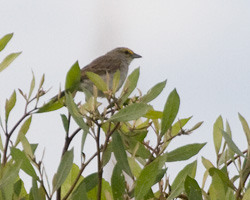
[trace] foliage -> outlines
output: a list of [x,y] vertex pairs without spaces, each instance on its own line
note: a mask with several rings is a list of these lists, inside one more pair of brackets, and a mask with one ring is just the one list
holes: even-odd
[[[216,165],[202,156],[202,162],[206,170],[200,187],[195,177],[198,164],[196,159],[185,166],[172,181],[168,177],[168,163],[188,160],[198,154],[206,143],[198,143],[188,144],[170,151],[168,146],[176,137],[190,134],[202,125],[202,121],[190,128],[184,128],[192,117],[176,119],[180,104],[180,99],[176,89],[172,90],[166,101],[163,111],[156,111],[151,103],[165,89],[166,81],[162,81],[154,86],[144,95],[131,95],[137,86],[140,70],[136,69],[129,75],[124,85],[120,97],[116,96],[117,84],[121,75],[119,71],[115,74],[111,89],[97,74],[88,73],[89,78],[95,84],[92,95],[88,93],[85,103],[74,103],[74,89],[80,81],[80,69],[77,61],[68,72],[65,85],[66,92],[64,98],[53,98],[49,103],[40,106],[40,98],[48,92],[42,89],[44,81],[44,74],[42,77],[36,93],[34,91],[36,87],[34,74],[30,85],[30,89],[27,94],[19,89],[19,93],[25,101],[24,112],[12,127],[9,123],[9,119],[18,99],[18,95],[15,90],[10,98],[6,100],[4,120],[0,119],[1,130],[0,135],[0,150],[1,154],[0,177],[0,199],[51,199],[55,197],[59,200],[76,200],[80,199],[99,200],[146,199],[188,199],[192,200],[207,199],[241,199],[245,200],[250,198],[250,192],[248,180],[250,172],[250,160],[249,155],[250,145],[250,131],[247,121],[239,114],[248,145],[247,149],[243,151],[234,143],[228,121],[224,127],[223,120],[221,116],[215,121],[213,134],[215,151],[217,156]],[[36,158],[36,150],[40,146],[36,144],[31,144],[26,136],[32,123],[32,117],[35,113],[39,119],[39,113],[53,111],[63,106],[67,107],[68,115],[60,114],[65,132],[65,142],[62,148],[62,157],[52,183],[49,183],[43,161]],[[86,150],[82,152],[83,157],[82,162],[79,166],[74,163],[74,151],[79,148],[69,149],[70,145],[78,134],[82,135],[82,150],[87,137],[93,137],[96,149],[92,156]],[[111,180],[105,180],[102,176],[108,162],[114,162]],[[23,186],[27,185],[19,176],[20,170],[32,179],[32,185],[29,191]],[[86,167],[96,159],[98,164],[92,174],[82,175]],[[0,39],[0,52],[7,45],[13,34],[9,34]],[[1,63],[0,71],[6,68],[13,60],[15,56],[8,57]],[[106,104],[102,104],[97,97],[97,90],[104,93]],[[237,169],[234,175],[228,171],[232,164]],[[71,134],[70,127],[74,122],[78,127]],[[154,139],[146,141],[148,134],[154,135]],[[210,175],[212,182],[207,181]]]

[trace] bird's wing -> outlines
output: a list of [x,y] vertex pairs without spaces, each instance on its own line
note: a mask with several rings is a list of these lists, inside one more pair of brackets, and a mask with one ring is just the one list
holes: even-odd
[[89,64],[83,68],[81,70],[81,78],[82,80],[87,78],[86,73],[87,72],[95,72],[96,74],[103,75],[107,73],[114,73],[118,70],[116,69],[120,69],[122,63],[121,59],[110,57],[112,56],[104,55],[94,60]]

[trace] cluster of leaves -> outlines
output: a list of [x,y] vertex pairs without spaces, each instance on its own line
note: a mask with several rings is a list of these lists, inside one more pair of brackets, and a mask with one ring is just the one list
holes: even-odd
[[[112,200],[173,199],[177,198],[194,200],[209,199],[250,199],[250,191],[246,185],[249,174],[249,153],[250,131],[245,119],[239,115],[248,141],[248,149],[242,153],[233,141],[229,125],[226,122],[226,130],[224,130],[222,117],[218,118],[214,125],[214,142],[217,155],[217,165],[215,166],[207,158],[202,158],[202,162],[206,169],[201,188],[195,179],[197,167],[197,160],[185,165],[172,182],[168,179],[168,162],[175,162],[187,160],[196,155],[204,147],[205,143],[196,143],[183,146],[171,151],[168,150],[168,146],[176,137],[189,134],[201,126],[201,121],[191,128],[183,129],[192,117],[176,120],[180,104],[180,99],[176,89],[171,92],[166,101],[163,111],[158,111],[149,103],[159,96],[165,87],[166,81],[160,82],[153,87],[144,95],[132,96],[139,78],[139,68],[135,69],[128,77],[119,96],[116,96],[120,78],[120,71],[115,72],[110,86],[110,77],[108,73],[105,81],[95,73],[87,73],[88,78],[94,83],[93,91],[84,91],[87,100],[83,103],[75,103],[73,96],[80,82],[80,69],[77,61],[69,71],[66,78],[65,91],[43,106],[39,106],[40,97],[47,93],[42,88],[44,81],[43,75],[35,95],[35,80],[34,75],[27,95],[19,88],[19,92],[25,101],[24,113],[11,128],[8,122],[11,112],[16,103],[16,92],[14,91],[10,98],[6,100],[5,109],[5,121],[1,120],[0,145],[1,160],[0,171],[0,199],[51,199],[64,200],[68,199],[75,200]],[[65,132],[65,142],[62,148],[62,156],[56,173],[53,178],[52,184],[49,183],[42,158],[38,160],[36,156],[36,150],[39,144],[31,144],[26,136],[32,121],[32,117],[35,113],[38,118],[40,113],[56,110],[64,106],[67,108],[68,114],[60,114]],[[74,163],[74,149],[69,149],[76,135],[82,135],[81,149],[82,157],[80,166]],[[109,161],[115,163],[110,180],[105,180],[102,175]],[[32,178],[32,186],[28,192],[24,186],[26,185],[19,175],[21,169],[28,176]],[[87,138],[92,141],[97,150],[91,155],[84,147]],[[91,162],[96,162],[96,168],[93,173],[83,177],[82,173]],[[5,47],[12,35],[10,34],[0,39],[0,49]],[[238,173],[229,179],[228,167],[232,164],[236,167]],[[106,105],[99,102],[98,95],[99,91],[105,95]],[[206,192],[205,185],[208,175],[213,179]],[[78,127],[71,133],[72,122]],[[152,136],[147,142],[148,133]],[[2,141],[5,137],[4,146]],[[234,186],[238,182],[238,187]]]

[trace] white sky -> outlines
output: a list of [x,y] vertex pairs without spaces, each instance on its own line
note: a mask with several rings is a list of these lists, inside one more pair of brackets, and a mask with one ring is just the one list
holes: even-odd
[[[141,66],[141,74],[138,86],[144,93],[151,87],[162,80],[169,79],[166,88],[162,94],[153,104],[156,109],[162,110],[169,92],[176,87],[181,99],[179,118],[194,116],[187,127],[192,127],[197,121],[205,121],[204,125],[190,136],[185,136],[173,141],[170,150],[188,143],[208,142],[200,154],[215,162],[212,135],[213,123],[220,114],[229,121],[233,132],[233,138],[242,150],[246,149],[246,140],[236,113],[240,112],[250,124],[250,89],[249,85],[250,65],[250,1],[216,0],[204,1],[192,0],[188,1],[182,0],[160,0],[156,1],[144,0],[129,0],[125,1],[113,0],[108,1],[52,0],[37,1],[25,0],[0,1],[0,37],[14,31],[14,36],[10,43],[0,55],[0,61],[9,53],[19,51],[23,52],[11,66],[0,74],[0,112],[3,117],[5,100],[15,89],[20,88],[24,91],[28,91],[31,78],[31,70],[34,71],[38,83],[42,74],[46,76],[45,88],[52,88],[44,102],[58,92],[59,84],[63,85],[68,68],[78,59],[82,68],[95,58],[118,46],[127,46],[144,57],[133,62],[130,68],[130,73],[136,66]],[[27,136],[32,143],[41,143],[37,150],[40,154],[46,146],[46,152],[44,160],[50,179],[57,168],[64,140],[64,134],[59,113],[67,113],[63,109],[56,112],[34,116],[31,129]],[[170,165],[169,170],[171,181],[175,178],[175,173],[186,164],[181,162]],[[13,124],[22,113],[21,106],[23,102],[18,94],[19,104],[11,116]],[[80,147],[78,141],[75,145],[77,158]],[[204,172],[204,167],[199,163],[199,171]],[[197,180],[202,181],[202,174],[198,174]],[[91,144],[85,148],[91,148]],[[96,167],[94,162],[92,167]],[[90,167],[86,174],[90,172]]]

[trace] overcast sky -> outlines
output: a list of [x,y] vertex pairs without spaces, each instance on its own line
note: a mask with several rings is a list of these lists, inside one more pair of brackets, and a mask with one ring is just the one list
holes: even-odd
[[[160,0],[156,1],[144,0],[111,0],[107,1],[53,0],[34,1],[30,0],[0,1],[0,38],[8,33],[14,32],[14,36],[10,43],[0,55],[1,61],[8,53],[22,51],[22,53],[12,65],[0,74],[0,114],[4,117],[4,109],[5,99],[9,97],[14,89],[20,88],[24,91],[28,91],[33,71],[38,82],[44,72],[46,79],[44,89],[52,88],[46,98],[41,99],[45,101],[57,93],[60,83],[63,87],[67,71],[77,59],[82,67],[95,58],[118,46],[128,47],[144,57],[132,62],[129,73],[139,65],[141,73],[138,88],[144,93],[155,84],[166,79],[168,80],[166,88],[160,97],[152,103],[156,109],[162,110],[169,92],[176,88],[180,96],[181,102],[178,118],[194,116],[187,127],[192,127],[197,121],[204,121],[204,125],[190,136],[186,136],[176,139],[170,146],[170,150],[189,143],[208,142],[200,154],[215,162],[212,134],[213,124],[219,115],[228,120],[233,132],[233,138],[243,151],[246,147],[246,140],[237,116],[239,111],[250,124],[250,88],[249,84],[250,68],[250,1],[218,0],[203,1],[193,0],[186,1],[182,0]],[[66,113],[65,108],[55,112],[34,116],[30,131],[27,136],[32,143],[40,143],[38,150],[39,154],[46,148],[44,161],[51,179],[57,168],[64,140],[64,134],[60,119],[60,113]],[[18,94],[18,108],[13,113],[11,122],[15,122],[22,113],[21,106],[23,102]],[[184,163],[174,163],[175,167],[169,168],[171,181],[173,181],[175,171],[182,168]],[[75,146],[77,158],[80,147],[76,141]],[[200,162],[198,166],[204,173],[204,169]],[[197,179],[201,181],[201,174]],[[76,159],[77,165],[80,159]],[[92,171],[88,167],[87,172]]]

